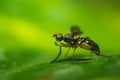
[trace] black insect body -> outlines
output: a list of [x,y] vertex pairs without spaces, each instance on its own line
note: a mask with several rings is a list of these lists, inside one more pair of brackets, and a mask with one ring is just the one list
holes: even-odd
[[[74,60],[74,55],[76,48],[80,47],[84,49],[89,50],[93,52],[98,56],[100,55],[100,50],[98,45],[92,40],[88,37],[84,37],[80,38],[80,36],[82,33],[82,32],[79,28],[78,26],[72,26],[71,29],[71,33],[69,34],[62,35],[61,33],[57,34],[54,34],[54,36],[56,39],[55,45],[60,47],[60,51],[56,58],[52,61],[50,62],[53,63],[54,62],[60,57],[61,53],[62,47],[68,47],[69,49],[72,48],[74,49],[73,54],[73,58]],[[62,41],[66,42],[64,43],[60,42]]]
[[76,45],[76,39],[74,39],[73,35],[69,34],[66,34],[63,38],[63,40],[67,43],[72,46],[75,45]]

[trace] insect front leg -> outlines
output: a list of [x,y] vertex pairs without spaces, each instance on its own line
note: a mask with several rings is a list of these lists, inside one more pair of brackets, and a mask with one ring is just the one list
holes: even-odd
[[59,50],[59,52],[55,59],[50,62],[51,63],[52,63],[56,62],[58,58],[59,58],[62,53],[62,47],[68,47],[68,45],[63,43],[59,43],[55,42],[55,45],[60,47]]
[[50,63],[54,63],[60,56],[62,51],[62,46],[60,44],[59,52],[55,59],[50,62]]
[[56,41],[55,44],[57,46],[66,47],[70,47],[70,45],[65,43],[61,43],[60,41]]

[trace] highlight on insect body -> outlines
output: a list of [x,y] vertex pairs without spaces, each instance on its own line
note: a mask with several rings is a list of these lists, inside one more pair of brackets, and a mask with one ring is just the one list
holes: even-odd
[[68,51],[71,47],[73,49],[73,53],[72,58],[74,61],[75,50],[80,47],[80,48],[85,49],[91,51],[97,55],[98,57],[100,55],[100,51],[99,47],[96,42],[95,42],[88,37],[81,37],[81,36],[83,33],[78,26],[72,26],[70,30],[71,30],[71,33],[70,34],[66,34],[64,35],[60,33],[56,34],[53,35],[53,38],[54,36],[56,40],[55,43],[56,46],[59,46],[59,52],[56,58],[50,62],[53,63],[56,61],[57,61],[57,60],[60,56],[62,52],[62,47],[69,48]]

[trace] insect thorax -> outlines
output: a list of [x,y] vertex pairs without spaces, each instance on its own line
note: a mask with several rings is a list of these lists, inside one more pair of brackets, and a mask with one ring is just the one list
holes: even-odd
[[71,34],[67,34],[65,35],[64,35],[63,39],[64,41],[72,46],[75,46],[77,42],[76,41]]

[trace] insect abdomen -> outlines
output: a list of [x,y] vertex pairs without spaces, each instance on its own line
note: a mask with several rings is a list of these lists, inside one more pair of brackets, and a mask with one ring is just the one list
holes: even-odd
[[91,48],[93,47],[86,42],[82,42],[79,46],[84,49],[89,50],[93,49]]
[[82,38],[78,40],[78,46],[79,46],[84,49],[89,50],[90,50],[96,54],[97,55],[101,54],[100,53],[100,50],[98,45],[93,41],[87,38]]
[[90,39],[88,44],[92,46],[91,51],[95,53],[96,55],[100,55],[100,51],[99,46],[93,41],[91,40]]

